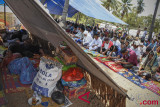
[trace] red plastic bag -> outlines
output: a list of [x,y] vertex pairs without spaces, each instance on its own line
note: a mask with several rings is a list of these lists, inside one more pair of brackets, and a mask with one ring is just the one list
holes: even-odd
[[84,76],[84,75],[81,68],[75,67],[73,68],[71,68],[64,73],[62,77],[63,80],[67,82],[73,81],[77,81],[82,79]]

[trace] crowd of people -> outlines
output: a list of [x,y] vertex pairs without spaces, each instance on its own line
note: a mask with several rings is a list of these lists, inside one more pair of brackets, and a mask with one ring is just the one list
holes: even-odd
[[93,27],[76,24],[71,22],[67,22],[66,30],[69,34],[75,41],[75,42],[79,44],[85,48],[90,50],[92,51],[96,51],[104,55],[106,55],[106,59],[112,60],[119,64],[128,69],[134,69],[137,74],[138,75],[143,77],[144,78],[148,79],[152,79],[157,72],[160,72],[160,34],[154,37],[154,39],[150,42],[148,39],[148,35],[147,28],[144,28],[144,33],[141,37],[140,34],[140,27],[138,28],[137,35],[133,36],[129,36],[126,31],[117,26],[118,27],[114,30],[110,30],[106,28],[98,28],[98,26]]

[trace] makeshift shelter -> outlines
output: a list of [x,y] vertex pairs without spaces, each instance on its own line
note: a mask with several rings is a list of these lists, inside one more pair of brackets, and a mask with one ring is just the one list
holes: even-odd
[[[19,19],[32,35],[37,39],[42,39],[51,43],[54,47],[58,47],[60,42],[64,41],[69,46],[79,59],[78,64],[79,65],[88,70],[90,72],[86,72],[90,86],[91,90],[92,89],[101,96],[105,95],[107,97],[100,99],[103,101],[111,107],[119,106],[120,107],[124,107],[125,105],[125,101],[128,96],[125,90],[120,87],[112,80],[110,76],[109,76],[82,50],[68,35],[53,19],[45,10],[42,4],[37,0],[4,0],[7,4]],[[113,95],[113,97],[109,99],[107,96],[107,94]]]
[[[79,11],[80,12],[86,15],[87,16],[92,17],[96,19],[100,19],[105,21],[117,23],[122,24],[128,25],[127,24],[118,18],[116,17],[105,8],[102,6],[99,0],[70,0],[69,2],[68,17],[72,17],[73,15]],[[62,15],[62,14],[65,0],[46,0],[44,4],[47,4],[47,8],[49,9],[51,15],[52,14]]]

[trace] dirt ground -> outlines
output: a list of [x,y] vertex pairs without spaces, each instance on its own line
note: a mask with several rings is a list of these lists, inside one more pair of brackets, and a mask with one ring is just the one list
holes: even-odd
[[[25,92],[18,92],[20,93],[16,93],[8,94],[6,96],[7,101],[8,99],[7,105],[4,107],[32,107],[28,104],[28,100],[26,95]],[[76,99],[72,99],[71,101],[73,104],[69,107],[106,107],[96,98],[95,98],[91,100],[90,99],[93,94],[90,94],[90,98],[88,99],[90,102],[90,104],[83,101],[77,98]],[[85,96],[82,98],[87,99]]]
[[[112,79],[120,86],[125,89],[129,91],[127,93],[131,98],[135,99],[132,101],[128,99],[126,101],[126,106],[129,107],[147,107],[149,106],[144,105],[140,105],[140,101],[141,102],[145,100],[159,100],[160,103],[160,101],[159,96],[147,89],[143,89],[131,82],[125,78],[114,72],[102,64],[94,60]],[[30,107],[28,103],[28,99],[25,93],[26,92],[22,92],[18,93],[6,94],[6,98],[8,102],[7,103],[5,107]],[[78,99],[72,99],[71,101],[73,104],[69,107],[104,107],[104,105],[100,103],[99,102],[97,99],[92,100],[90,104],[87,103],[77,98]],[[159,106],[157,105],[153,105],[149,107],[157,107]]]

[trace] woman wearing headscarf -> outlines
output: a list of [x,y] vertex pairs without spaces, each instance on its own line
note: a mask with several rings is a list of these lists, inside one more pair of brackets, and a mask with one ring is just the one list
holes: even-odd
[[154,74],[156,74],[157,71],[159,66],[157,57],[157,53],[153,51],[151,51],[142,61],[140,65],[139,72],[138,70],[138,75],[140,75],[147,79],[151,78]]
[[84,31],[83,35],[84,33],[84,36],[82,44],[84,46],[88,46],[90,42],[91,43],[93,40],[93,39],[91,35],[88,31]]

